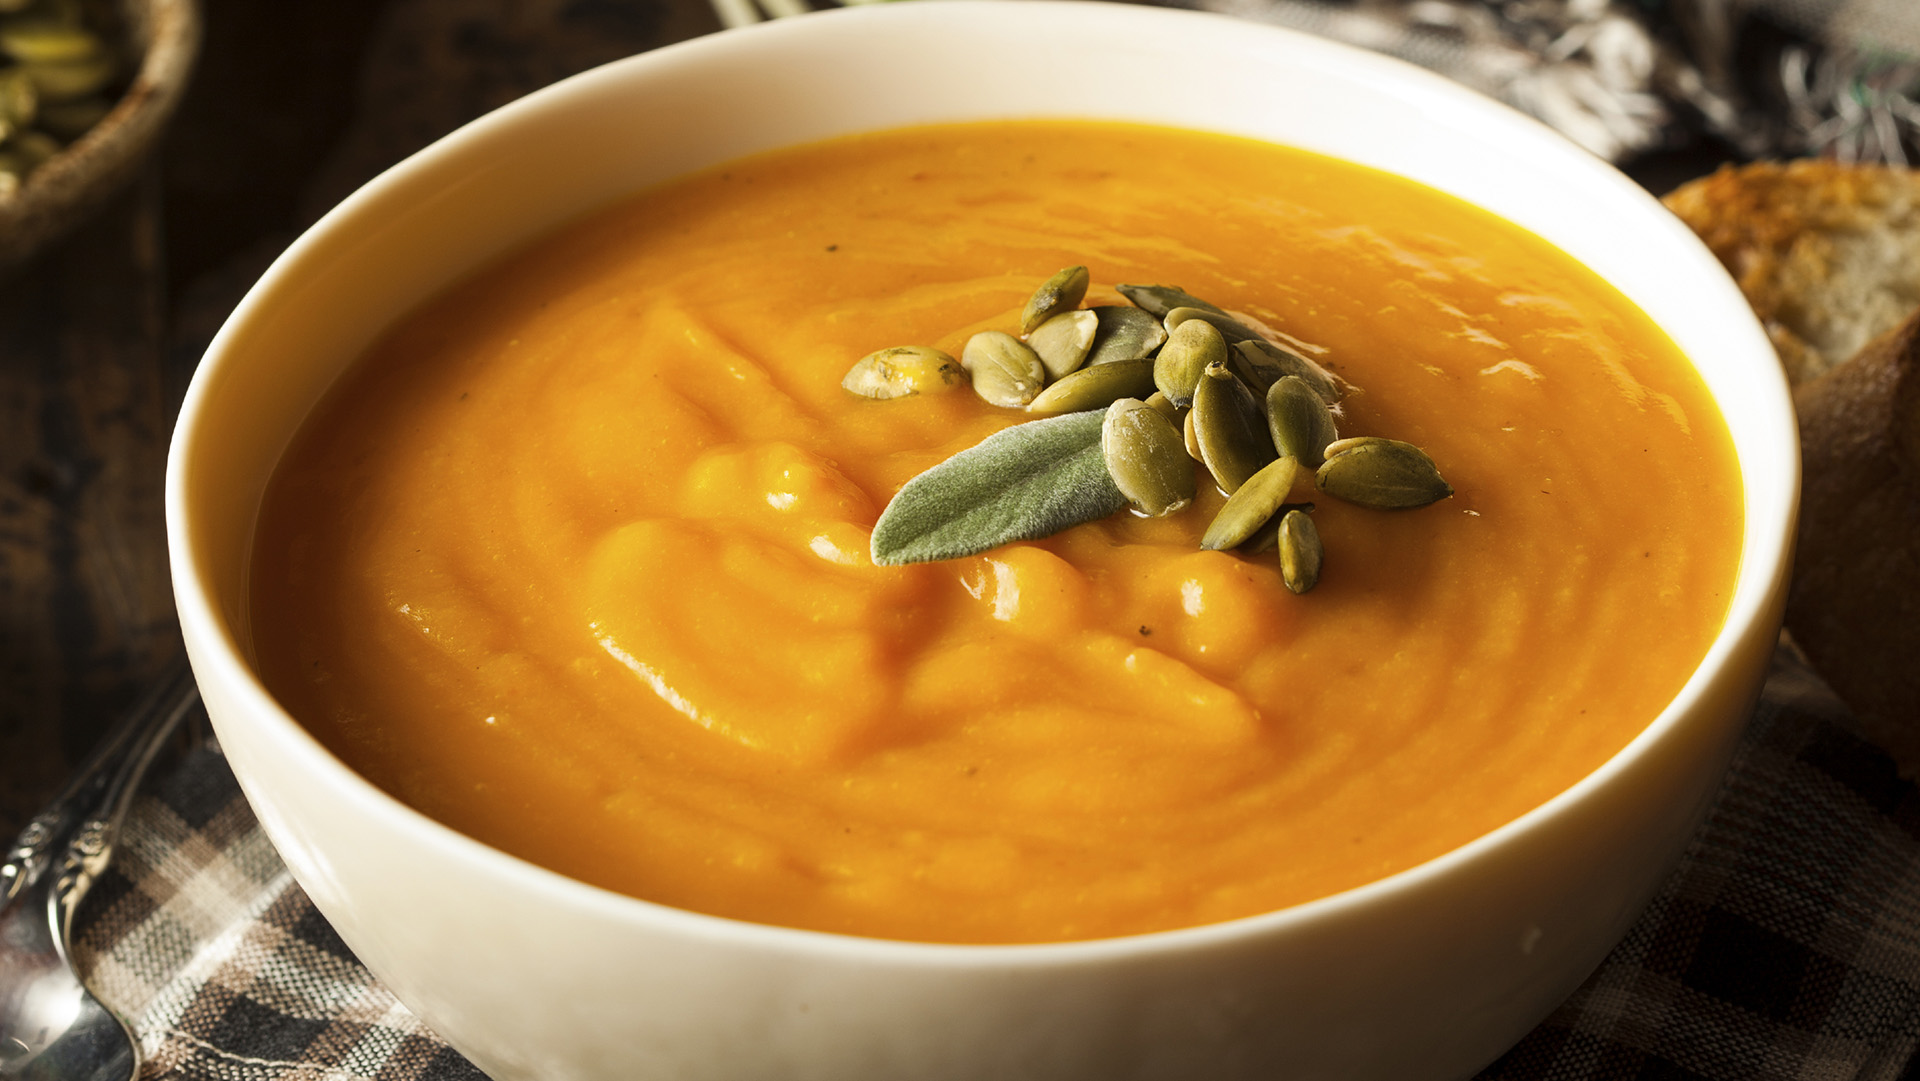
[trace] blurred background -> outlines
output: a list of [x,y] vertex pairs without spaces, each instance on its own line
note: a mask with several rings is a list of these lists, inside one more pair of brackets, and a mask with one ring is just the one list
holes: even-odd
[[[197,59],[162,139],[110,193],[0,275],[0,835],[10,836],[50,797],[107,724],[177,653],[165,563],[160,481],[173,414],[200,353],[244,291],[299,231],[370,176],[461,123],[559,78],[622,56],[749,21],[806,10],[795,0],[593,0],[200,0]],[[1183,0],[1183,5],[1309,30],[1416,61],[1538,115],[1658,193],[1731,161],[1808,156],[1903,163],[1920,157],[1920,2],[1899,0]],[[0,0],[1,18],[55,0]],[[0,212],[19,195],[0,178]]]

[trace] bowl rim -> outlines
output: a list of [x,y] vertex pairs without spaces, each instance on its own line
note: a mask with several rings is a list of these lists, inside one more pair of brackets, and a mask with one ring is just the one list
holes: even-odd
[[[166,481],[167,526],[177,601],[197,673],[217,679],[281,752],[310,758],[332,791],[370,807],[393,827],[545,894],[617,919],[642,922],[695,939],[720,939],[802,955],[828,954],[885,963],[942,966],[1061,966],[1192,950],[1280,932],[1353,910],[1392,901],[1541,827],[1609,785],[1673,733],[1701,703],[1746,636],[1777,620],[1777,602],[1790,560],[1798,480],[1798,452],[1765,521],[1755,519],[1755,492],[1743,477],[1745,524],[1740,559],[1723,624],[1684,686],[1651,723],[1597,769],[1517,818],[1427,861],[1355,887],[1273,911],[1214,923],[1097,939],[1008,943],[954,943],[891,939],[758,923],[683,909],[594,886],[492,847],[408,806],[349,768],[282,708],[260,680],[198,567],[185,465],[198,451],[195,423],[221,373],[238,326],[259,319],[299,265],[366,208],[461,148],[483,143],[537,110],[557,108],[642,65],[699,64],[707,55],[865,22],[936,21],[992,5],[976,0],[916,0],[911,4],[864,6],[763,23],[679,42],[569,77],[472,121],[385,171],[332,209],[288,248],[251,289],[208,348],[184,399],[170,449]],[[1366,50],[1280,27],[1210,13],[1089,0],[1019,0],[1023,14],[1074,12],[1073,18],[1134,20],[1147,27],[1165,20],[1217,20],[1242,35],[1271,35],[1287,49],[1361,71],[1513,133],[1534,151],[1587,161],[1590,180],[1616,197],[1661,208],[1647,191],[1543,124],[1432,72]],[[1772,412],[1781,437],[1797,447],[1788,385],[1778,369],[1753,373],[1760,406]],[[1739,297],[1731,279],[1680,220],[1667,215],[1668,240],[1695,252],[1714,289]],[[1734,334],[1771,349],[1755,318]]]

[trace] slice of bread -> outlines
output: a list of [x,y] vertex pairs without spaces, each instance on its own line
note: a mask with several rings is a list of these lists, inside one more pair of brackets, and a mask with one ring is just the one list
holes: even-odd
[[1853,166],[1817,160],[1731,166],[1679,187],[1664,202],[1698,233],[1739,283],[1771,337],[1790,380],[1797,385],[1824,374],[1900,323],[1920,305],[1920,172],[1881,166]]
[[1796,557],[1786,619],[1791,638],[1858,717],[1868,736],[1891,753],[1905,776],[1920,776],[1920,312],[1829,373],[1794,390],[1802,441],[1803,484]]
[[1794,573],[1786,614],[1788,636],[1850,709],[1866,735],[1890,752],[1903,775],[1920,778],[1920,171],[1809,160],[1730,167],[1679,188],[1664,200],[1707,244],[1734,276],[1772,338],[1793,390],[1800,427],[1803,479]]

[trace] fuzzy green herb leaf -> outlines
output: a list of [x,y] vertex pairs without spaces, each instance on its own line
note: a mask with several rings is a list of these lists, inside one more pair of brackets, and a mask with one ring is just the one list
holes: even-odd
[[884,509],[872,535],[872,557],[875,564],[892,565],[965,557],[1014,541],[1036,539],[1116,513],[1128,503],[1108,473],[1100,447],[1104,410],[1091,410],[1020,424],[997,433],[910,480]]

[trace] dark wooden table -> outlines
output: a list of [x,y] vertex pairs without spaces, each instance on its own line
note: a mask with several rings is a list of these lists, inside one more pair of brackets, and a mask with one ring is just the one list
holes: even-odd
[[9,838],[52,796],[108,724],[178,652],[166,566],[162,493],[166,446],[179,402],[204,347],[248,285],[302,228],[376,172],[468,119],[573,72],[657,45],[718,29],[704,0],[203,0],[206,32],[198,71],[161,151],[138,182],[72,236],[0,281],[0,838]]

